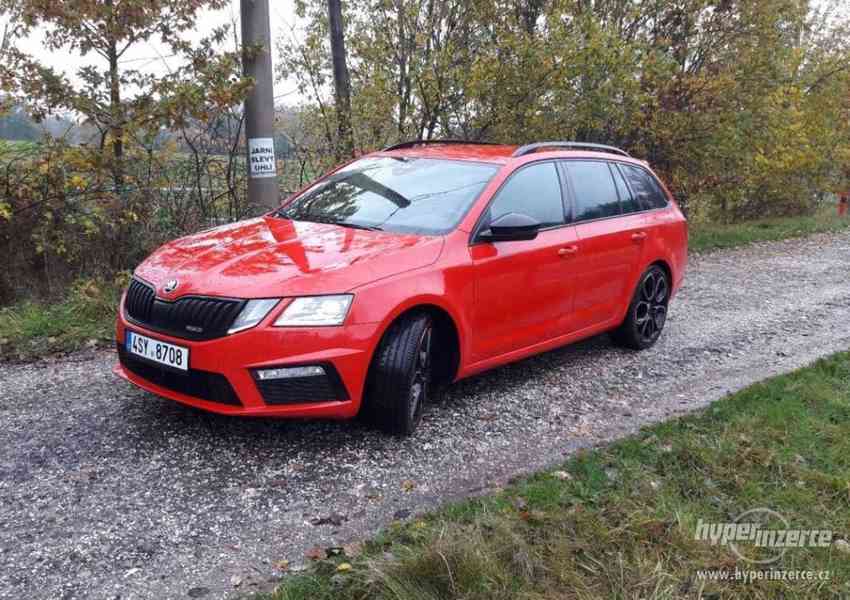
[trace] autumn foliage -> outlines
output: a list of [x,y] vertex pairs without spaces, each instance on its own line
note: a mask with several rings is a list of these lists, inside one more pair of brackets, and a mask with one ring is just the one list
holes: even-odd
[[[353,0],[346,2],[348,58],[352,81],[355,142],[360,149],[371,149],[402,139],[452,137],[519,143],[552,139],[569,139],[615,144],[651,162],[662,174],[692,219],[729,221],[812,211],[821,193],[837,186],[841,164],[850,164],[850,41],[847,8],[838,3],[797,0],[679,0],[663,3],[632,0]],[[309,21],[303,43],[285,37],[280,50],[281,76],[296,80],[310,100],[305,108],[312,120],[315,141],[330,145],[335,143],[326,20],[323,0],[300,1],[300,14]]]
[[[40,293],[56,294],[79,276],[111,276],[132,266],[156,245],[182,233],[244,216],[249,210],[244,188],[244,168],[239,142],[243,124],[239,108],[251,82],[241,76],[241,50],[235,42],[228,51],[229,29],[221,27],[194,44],[187,43],[187,31],[194,29],[203,10],[225,7],[224,0],[20,1],[0,0],[0,10],[9,20],[0,73],[3,97],[39,120],[68,114],[86,134],[84,143],[72,143],[67,136],[47,136],[36,144],[0,143],[0,247],[6,257],[0,279],[0,300]],[[19,50],[15,42],[35,31],[42,35],[46,49],[82,57],[86,65],[71,73]],[[159,72],[142,69],[138,61],[124,59],[133,47],[153,48],[152,41],[171,55],[173,67]]]

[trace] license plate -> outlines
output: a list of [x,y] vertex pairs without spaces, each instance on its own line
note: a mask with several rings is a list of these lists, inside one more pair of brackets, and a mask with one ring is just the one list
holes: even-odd
[[125,346],[127,352],[166,366],[184,371],[188,371],[189,359],[189,349],[150,338],[128,330],[125,334]]

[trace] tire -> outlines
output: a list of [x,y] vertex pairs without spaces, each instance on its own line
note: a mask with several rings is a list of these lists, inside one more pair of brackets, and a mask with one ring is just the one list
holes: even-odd
[[434,326],[430,316],[422,312],[404,316],[393,324],[384,336],[377,350],[369,371],[364,409],[366,418],[387,433],[399,436],[411,435],[422,419],[424,405],[431,399],[433,367],[431,342],[433,338]]
[[644,350],[654,345],[659,338],[666,322],[671,288],[669,278],[665,270],[657,265],[651,265],[641,277],[631,300],[625,320],[611,335],[612,339],[619,345],[636,350]]

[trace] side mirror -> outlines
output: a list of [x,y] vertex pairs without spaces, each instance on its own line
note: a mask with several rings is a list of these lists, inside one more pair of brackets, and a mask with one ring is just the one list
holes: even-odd
[[489,228],[481,231],[478,237],[481,241],[491,242],[532,240],[537,237],[541,224],[533,218],[527,215],[515,213],[508,213],[491,222]]

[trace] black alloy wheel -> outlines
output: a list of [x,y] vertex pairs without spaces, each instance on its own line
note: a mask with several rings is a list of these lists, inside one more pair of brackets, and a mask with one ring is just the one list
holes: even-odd
[[642,276],[635,291],[625,320],[619,328],[612,333],[613,340],[621,345],[634,349],[640,350],[648,348],[655,344],[660,336],[666,323],[670,294],[670,283],[666,271],[658,265],[652,265]]

